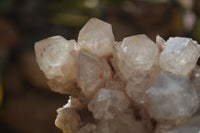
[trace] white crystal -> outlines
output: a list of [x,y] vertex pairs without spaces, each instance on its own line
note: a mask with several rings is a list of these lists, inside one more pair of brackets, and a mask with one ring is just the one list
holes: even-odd
[[193,70],[199,57],[199,49],[196,43],[192,40],[188,38],[174,37],[172,37],[168,39],[166,43],[166,47],[162,52],[160,56],[160,60],[159,62],[160,66],[163,70],[171,72],[176,74],[187,75]]
[[157,120],[163,120],[161,119],[168,120],[178,120],[179,118],[190,117],[194,114],[198,107],[199,103],[199,99],[195,90],[192,86],[188,77],[187,76],[177,75],[166,72],[161,72],[160,76],[156,79],[151,87],[148,91],[148,93],[150,100],[150,105],[148,110],[151,117]]
[[76,69],[75,71],[76,65],[76,57],[77,55],[75,50],[74,49],[76,42],[72,40],[71,41],[67,41],[66,39],[61,36],[54,36],[35,43],[35,46],[36,58],[40,68],[45,74],[48,79],[53,79],[57,77],[62,77],[62,79],[69,80],[74,80],[76,75]]
[[158,54],[158,46],[145,35],[137,35],[133,36],[124,38],[121,44],[116,45],[116,63],[124,79],[125,78],[127,80],[135,73],[140,73],[151,70],[154,66],[155,65],[157,64],[159,52]]
[[78,43],[87,51],[93,54],[103,57],[101,56],[106,57],[111,55],[113,50],[114,44],[115,39],[113,34],[111,25],[98,19],[94,18],[91,18],[84,27],[80,30],[78,38]]
[[105,87],[106,81],[112,78],[111,69],[108,63],[105,59],[102,59],[92,54],[82,52],[79,54],[78,61],[77,79],[78,84],[80,87],[85,96],[89,96],[89,97],[96,91],[100,88],[103,87]]
[[94,118],[99,119],[110,119],[114,118],[114,117],[118,112],[122,111],[127,108],[128,108],[129,104],[129,100],[128,99],[123,92],[119,90],[111,89],[101,88],[89,103],[88,105],[88,109],[93,113],[94,117]]

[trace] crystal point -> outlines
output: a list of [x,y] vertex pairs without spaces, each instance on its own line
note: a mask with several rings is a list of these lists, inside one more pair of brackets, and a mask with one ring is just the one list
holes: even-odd
[[168,39],[166,43],[166,47],[162,52],[160,56],[160,61],[159,59],[160,66],[163,70],[171,72],[177,74],[186,75],[190,74],[195,67],[200,54],[200,51],[196,43],[192,40],[188,38],[176,37],[172,37]]
[[114,43],[115,40],[114,37],[112,30],[112,26],[109,24],[98,19],[94,18],[91,18],[84,27],[80,30],[78,38],[78,43],[87,51],[93,54],[95,54],[102,57],[106,57],[111,55],[113,51]]

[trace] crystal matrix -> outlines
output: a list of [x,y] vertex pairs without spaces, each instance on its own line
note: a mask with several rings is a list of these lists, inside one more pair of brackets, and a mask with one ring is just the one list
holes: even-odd
[[166,41],[160,36],[156,36],[156,44],[144,34],[130,36],[125,38],[120,42],[115,42],[111,25],[96,18],[91,18],[88,22],[79,32],[78,41],[72,40],[67,40],[60,36],[55,36],[36,42],[35,47],[36,58],[39,65],[48,80],[48,84],[51,89],[57,92],[70,95],[68,103],[57,111],[58,114],[55,123],[57,127],[61,129],[64,133],[199,133],[200,129],[200,99],[200,68],[196,64],[199,57],[199,48],[198,43],[189,38],[175,37],[170,38]]

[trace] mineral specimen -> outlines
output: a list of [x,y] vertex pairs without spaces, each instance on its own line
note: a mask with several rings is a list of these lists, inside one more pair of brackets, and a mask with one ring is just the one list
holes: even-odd
[[53,91],[70,95],[68,102],[64,107],[57,109],[58,114],[55,123],[57,127],[61,129],[64,133],[199,133],[200,129],[200,67],[196,65],[200,54],[198,43],[188,38],[176,37],[170,38],[166,41],[160,36],[156,36],[156,44],[145,35],[136,35],[124,38],[121,42],[115,42],[111,25],[98,19],[94,18],[89,20],[81,30],[78,37],[78,43],[74,40],[67,40],[60,36],[55,36],[35,43],[35,48],[36,58],[39,65],[48,80],[48,84]]

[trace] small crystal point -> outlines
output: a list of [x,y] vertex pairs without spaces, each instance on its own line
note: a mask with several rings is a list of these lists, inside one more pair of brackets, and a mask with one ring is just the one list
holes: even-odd
[[93,54],[97,55],[101,57],[107,57],[111,55],[112,55],[114,44],[115,41],[114,36],[112,30],[112,26],[109,24],[103,21],[96,18],[91,18],[84,27],[80,30],[78,38],[78,42],[81,46],[82,47],[87,51]]
[[172,37],[168,39],[166,43],[166,47],[162,52],[160,56],[160,62],[159,60],[160,66],[163,70],[171,72],[175,74],[187,75],[191,73],[195,66],[200,54],[200,50],[197,45],[193,40],[189,38],[176,37]]
[[162,49],[165,49],[166,46],[166,42],[161,36],[157,35],[156,38],[156,44],[159,46],[160,52],[164,50]]

